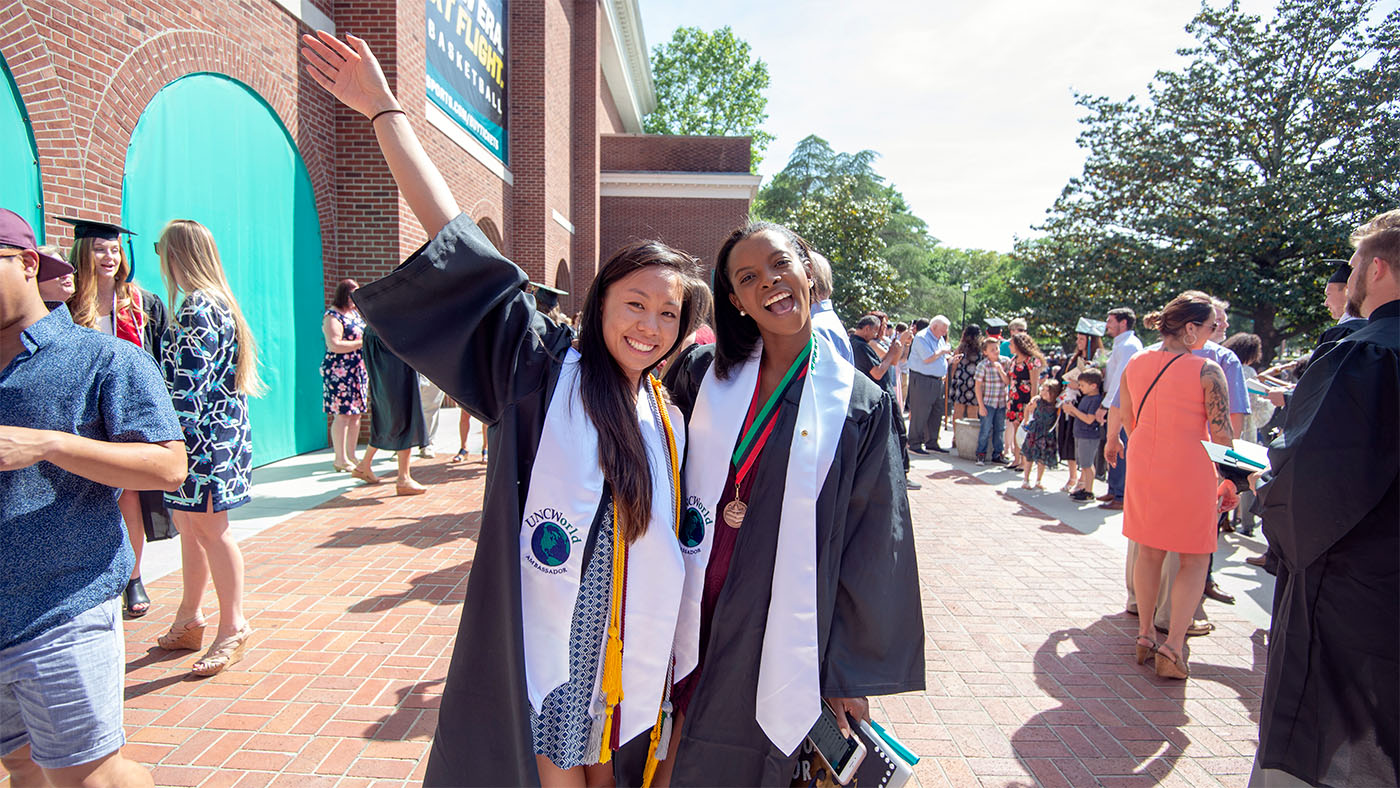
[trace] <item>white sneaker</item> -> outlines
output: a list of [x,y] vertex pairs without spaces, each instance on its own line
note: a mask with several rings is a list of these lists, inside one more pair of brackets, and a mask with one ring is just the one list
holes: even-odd
[[980,459],[975,462],[976,466],[981,467],[985,466],[986,462]]
[[433,459],[436,455],[435,450],[431,447],[422,447],[419,452],[419,456],[424,459]]

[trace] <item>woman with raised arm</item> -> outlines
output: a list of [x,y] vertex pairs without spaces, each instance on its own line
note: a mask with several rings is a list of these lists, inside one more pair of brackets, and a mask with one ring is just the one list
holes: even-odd
[[[1121,382],[1120,399],[1123,427],[1130,436],[1123,528],[1124,536],[1140,545],[1133,576],[1139,622],[1135,659],[1140,665],[1153,655],[1157,676],[1185,680],[1189,675],[1184,648],[1186,633],[1203,592],[1211,554],[1216,550],[1216,517],[1238,503],[1233,482],[1221,481],[1202,444],[1203,439],[1230,447],[1232,443],[1227,383],[1222,370],[1214,361],[1193,355],[1215,331],[1214,309],[1209,295],[1189,290],[1174,298],[1165,308],[1144,318],[1143,325],[1162,334],[1161,350],[1141,350],[1127,362]],[[1180,567],[1172,585],[1170,626],[1165,642],[1156,643],[1154,624],[1162,566],[1169,552],[1179,553]]]
[[422,148],[364,41],[321,34],[303,37],[308,72],[315,81],[372,123],[385,157],[406,201],[432,239],[392,274],[357,290],[353,299],[385,344],[488,426],[491,451],[480,530],[426,774],[426,785],[607,785],[613,783],[612,751],[639,739],[653,769],[664,751],[671,654],[686,572],[676,530],[680,523],[679,455],[684,449],[683,424],[650,371],[691,332],[708,296],[695,259],[655,242],[634,243],[601,268],[586,297],[576,350],[572,331],[537,311],[522,270],[501,256],[456,203],[445,182]]
[[833,343],[811,326],[811,271],[796,235],[782,226],[754,222],[734,232],[719,250],[714,277],[716,345],[699,349],[682,363],[671,393],[692,422],[686,464],[687,510],[682,542],[688,566],[676,656],[679,739],[672,772],[661,775],[679,785],[787,785],[800,745],[818,718],[823,697],[829,701],[843,728],[868,715],[867,697],[924,689],[923,630],[913,536],[895,420],[900,418],[892,396],[840,357]]

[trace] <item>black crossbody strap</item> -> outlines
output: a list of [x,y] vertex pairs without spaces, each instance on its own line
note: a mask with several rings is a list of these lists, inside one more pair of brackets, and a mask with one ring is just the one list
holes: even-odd
[[1182,353],[1170,359],[1162,368],[1156,376],[1139,402],[1135,422],[1140,418],[1147,399],[1150,394],[1169,367],[1186,353]]

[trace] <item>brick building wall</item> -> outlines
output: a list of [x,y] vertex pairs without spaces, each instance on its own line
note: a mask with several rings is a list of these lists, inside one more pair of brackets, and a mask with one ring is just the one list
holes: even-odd
[[637,240],[658,240],[698,258],[708,268],[713,266],[716,252],[730,232],[744,223],[748,215],[748,204],[741,200],[690,198],[658,199],[654,197],[604,197],[603,202],[603,221],[599,237],[604,261],[627,243]]
[[[242,3],[235,0],[209,0],[199,3],[158,2],[127,4],[0,0],[0,47],[30,116],[41,165],[46,231],[50,243],[71,244],[71,228],[55,218],[62,215],[121,216],[122,177],[128,144],[142,111],[161,88],[181,77],[200,72],[221,73],[246,84],[268,103],[297,145],[317,196],[317,211],[328,240],[338,221],[334,198],[338,169],[332,158],[338,114],[332,99],[314,86],[299,68],[297,35],[305,26],[273,2]],[[328,268],[335,264],[336,251],[327,239],[324,252]]]
[[715,253],[728,234],[747,220],[752,199],[756,194],[759,177],[750,174],[750,140],[746,137],[696,137],[619,134],[600,137],[600,252],[605,259],[633,240],[659,240],[701,259],[708,266],[713,265]]
[[748,137],[733,137],[627,134],[607,134],[603,139],[600,167],[605,171],[698,172],[716,172],[749,173],[751,165],[751,145]]

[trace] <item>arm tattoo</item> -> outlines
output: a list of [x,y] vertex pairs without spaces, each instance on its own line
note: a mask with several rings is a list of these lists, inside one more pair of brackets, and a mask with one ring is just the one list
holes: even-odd
[[1204,393],[1209,430],[1212,441],[1224,445],[1231,445],[1234,437],[1230,419],[1229,409],[1228,386],[1221,368],[1213,362],[1208,361],[1201,369],[1201,380]]

